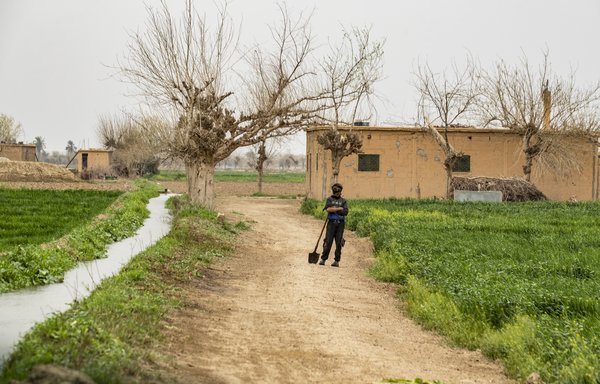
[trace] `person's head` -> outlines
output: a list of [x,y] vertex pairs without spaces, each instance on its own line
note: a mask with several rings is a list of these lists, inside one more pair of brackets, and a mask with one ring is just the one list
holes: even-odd
[[343,187],[340,183],[336,183],[332,185],[332,194],[337,197],[341,196],[341,193],[343,189]]

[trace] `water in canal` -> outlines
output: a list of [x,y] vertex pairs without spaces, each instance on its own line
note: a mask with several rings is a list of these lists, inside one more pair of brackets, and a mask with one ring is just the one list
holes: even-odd
[[147,207],[151,213],[134,236],[112,244],[108,246],[106,258],[83,263],[65,275],[64,282],[50,285],[0,294],[0,367],[22,335],[28,331],[33,325],[46,319],[54,313],[66,311],[72,302],[87,297],[102,280],[116,274],[135,255],[152,245],[169,232],[171,226],[169,212],[165,207],[165,202],[172,195],[163,194],[150,200]]

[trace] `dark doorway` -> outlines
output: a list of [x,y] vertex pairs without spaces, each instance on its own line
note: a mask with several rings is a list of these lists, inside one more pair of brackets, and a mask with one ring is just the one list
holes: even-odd
[[88,155],[87,153],[83,153],[82,156],[82,168],[83,170],[87,170],[88,164]]

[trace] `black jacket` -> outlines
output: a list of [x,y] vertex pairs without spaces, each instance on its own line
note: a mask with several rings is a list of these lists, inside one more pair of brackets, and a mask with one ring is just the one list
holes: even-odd
[[344,198],[340,196],[339,198],[332,195],[332,196],[328,197],[325,206],[323,210],[325,210],[330,207],[342,207],[344,211],[333,213],[328,213],[328,220],[345,220],[345,217],[348,213],[348,207],[347,202]]

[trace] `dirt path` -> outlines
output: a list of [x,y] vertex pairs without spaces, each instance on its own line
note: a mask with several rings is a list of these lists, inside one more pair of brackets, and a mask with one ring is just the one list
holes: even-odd
[[479,353],[448,348],[440,338],[422,330],[401,313],[392,287],[374,281],[365,274],[372,257],[370,242],[348,233],[340,268],[320,266],[307,263],[307,255],[314,247],[321,225],[318,220],[298,213],[299,201],[248,197],[225,197],[218,201],[218,210],[230,218],[252,222],[252,228],[240,236],[235,256],[220,260],[213,265],[202,282],[186,291],[194,305],[179,312],[171,319],[167,354],[173,357],[173,365],[169,371],[182,383],[377,383],[386,378],[421,378],[449,383],[508,383],[500,367],[485,360]]

